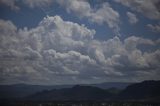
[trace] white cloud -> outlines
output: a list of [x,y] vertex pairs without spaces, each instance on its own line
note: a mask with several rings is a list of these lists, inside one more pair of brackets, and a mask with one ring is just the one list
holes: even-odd
[[[23,29],[19,29],[10,21],[0,20],[0,41],[0,63],[1,61],[0,67],[1,71],[0,75],[2,80],[0,79],[1,83],[16,83],[21,82],[30,83],[46,84],[51,84],[78,83],[83,83],[86,79],[88,83],[97,81],[96,77],[104,81],[108,80],[113,81],[127,80],[132,79],[140,78],[136,80],[142,80],[144,73],[150,73],[144,78],[153,78],[153,74],[159,76],[158,71],[156,71],[160,69],[159,64],[159,50],[157,47],[154,51],[147,52],[147,50],[141,50],[140,45],[146,46],[157,46],[157,41],[153,41],[148,39],[132,36],[122,40],[117,36],[111,39],[105,41],[101,41],[94,39],[95,30],[89,29],[83,25],[63,20],[60,16],[46,17],[41,21],[37,27],[29,29],[25,28]],[[154,79],[159,78],[155,76]]]
[[125,44],[125,48],[129,51],[131,51],[137,49],[137,45],[142,45],[140,44],[145,45],[154,45],[154,42],[151,40],[143,38],[132,36],[130,37],[125,39],[124,42]]
[[82,18],[82,17],[86,17],[90,16],[90,14],[92,11],[90,4],[86,1],[84,0],[66,0],[68,1],[64,0],[57,0],[57,1],[60,5],[65,7],[67,11],[67,12],[72,13],[73,12],[77,15]]
[[[104,3],[99,6],[99,8],[93,8],[87,0],[22,0],[22,4],[23,3],[28,6],[28,7],[33,8],[37,7],[42,9],[45,13],[45,7],[49,6],[54,3],[54,2],[59,4],[60,5],[65,8],[68,13],[73,13],[80,18],[86,18],[91,22],[92,22],[96,23],[100,25],[105,24],[115,32],[113,33],[119,34],[119,29],[120,31],[119,25],[120,21],[119,18],[120,16],[118,12],[111,7],[111,5],[107,2]],[[20,0],[12,0],[14,1],[6,0],[0,0],[0,3],[4,4],[12,8],[15,8],[20,9],[20,7],[15,3],[20,2]]]
[[125,13],[127,14],[129,23],[134,24],[135,24],[139,21],[138,20],[135,14],[134,14],[130,12]]
[[103,6],[102,7],[98,9],[95,13],[91,13],[91,17],[90,15],[91,19],[91,21],[92,21],[96,23],[101,24],[106,23],[109,27],[114,29],[115,28],[118,32],[119,30],[119,26],[118,28],[119,21],[119,17],[120,17],[118,12],[114,10],[113,9],[109,4],[110,3],[105,3],[101,5]]
[[[67,11],[67,12],[76,14],[78,17],[83,18],[87,18],[92,22],[99,24],[107,24],[109,28],[115,29],[113,30],[118,33],[119,29],[120,30],[118,25],[119,23],[119,13],[112,8],[109,3],[106,2],[99,6],[101,7],[97,9],[92,8],[88,1],[84,0],[23,0],[22,2],[31,8],[40,7],[40,8],[51,5],[54,1],[55,2],[59,4],[64,7]],[[0,0],[0,3],[4,4],[11,7],[12,8],[19,8],[16,4],[16,2],[19,2],[19,0]]]
[[158,7],[160,3],[160,1],[158,0],[113,0],[116,2],[121,3],[121,4],[130,8],[133,10],[141,13],[147,17],[151,19],[154,19],[159,20],[160,18],[160,14],[159,7]]
[[[67,21],[62,20],[60,16],[56,16],[54,17],[47,17],[43,19],[37,27],[29,30],[27,28],[21,29],[17,29],[16,26],[9,21],[0,20],[1,36],[0,49],[1,59],[1,63],[0,68],[2,68],[3,72],[1,75],[4,79],[8,78],[7,80],[11,79],[9,80],[12,82],[11,78],[15,77],[16,81],[19,82],[23,76],[26,78],[27,77],[26,81],[31,81],[28,79],[34,79],[32,78],[36,73],[26,73],[27,70],[30,71],[28,68],[29,67],[36,71],[39,75],[39,77],[40,81],[45,78],[44,82],[49,79],[47,79],[48,74],[53,73],[51,74],[66,75],[76,75],[80,73],[79,71],[84,70],[90,65],[95,64],[95,61],[88,56],[84,55],[75,50],[78,50],[83,47],[84,43],[87,42],[92,39],[95,32],[94,30],[90,30],[86,27],[83,25],[78,25],[78,24]],[[20,69],[20,73],[15,72],[16,76],[10,76],[13,74],[8,71],[12,71],[13,67],[17,67],[16,70]],[[46,54],[46,51],[50,51],[49,54]],[[25,76],[22,74],[25,73],[27,74]],[[40,78],[42,74],[42,79]],[[8,70],[7,72],[6,74],[6,70]]]
[[112,8],[109,3],[106,2],[101,5],[99,5],[101,6],[97,9],[92,8],[90,4],[88,4],[90,3],[84,0],[58,0],[57,2],[61,5],[66,8],[66,10],[70,13],[75,13],[78,17],[83,18],[87,18],[92,22],[99,24],[107,24],[109,28],[115,29],[113,30],[118,33],[119,29],[119,13]]
[[155,67],[160,67],[159,63],[160,59],[160,50],[159,49],[154,52],[152,53],[147,54],[149,53],[145,53],[144,56],[145,57],[147,62],[152,66],[150,67],[157,68]]
[[160,30],[160,23],[156,25],[148,24],[147,23],[147,27],[151,29],[151,31],[156,32],[158,32],[159,34]]

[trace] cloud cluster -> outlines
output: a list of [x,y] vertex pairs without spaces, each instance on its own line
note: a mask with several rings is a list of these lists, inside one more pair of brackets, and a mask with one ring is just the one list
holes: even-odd
[[107,24],[108,27],[115,30],[114,31],[114,32],[118,32],[120,30],[119,27],[119,17],[120,17],[118,12],[113,9],[108,2],[106,2],[100,5],[99,8],[92,8],[92,7],[88,1],[86,0],[57,0],[58,3],[62,6],[66,8],[67,12],[71,13],[75,13],[78,17],[83,18],[88,18],[89,21],[99,24]]
[[[120,24],[119,18],[120,16],[118,12],[114,10],[108,2],[106,2],[100,5],[99,8],[93,8],[87,0],[22,0],[21,2],[27,5],[28,7],[33,8],[38,7],[42,9],[42,8],[50,5],[54,2],[55,3],[57,3],[65,9],[69,13],[73,13],[79,17],[80,18],[86,18],[91,22],[93,22],[101,25],[104,24],[108,26],[110,28],[117,34],[118,34],[120,29],[119,26],[119,22]],[[18,0],[0,0],[0,3],[2,3],[14,9],[18,9],[21,8],[16,5],[16,3],[20,1]]]
[[158,0],[114,0],[115,2],[120,3],[123,5],[128,7],[137,12],[141,13],[145,16],[151,19],[154,19],[159,20],[160,18],[160,10],[159,12],[160,7],[159,9],[160,1]]
[[94,39],[95,30],[88,29],[86,26],[75,23],[69,21],[65,21],[59,16],[48,16],[41,21],[37,27],[30,29],[25,28],[23,29],[19,29],[10,21],[0,20],[0,72],[0,83],[26,83],[53,84],[76,83],[89,83],[105,81],[132,81],[148,79],[159,79],[160,61],[160,52],[159,48],[152,51],[141,50],[140,46],[146,47],[153,46],[153,47],[157,45],[156,41],[153,41],[148,39],[132,36],[122,40],[117,36],[111,39],[105,41],[101,41]]

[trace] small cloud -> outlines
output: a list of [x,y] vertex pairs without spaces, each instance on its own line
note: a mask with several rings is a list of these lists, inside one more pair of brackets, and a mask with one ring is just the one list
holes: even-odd
[[127,14],[129,23],[131,24],[135,24],[139,21],[138,20],[135,14],[134,14],[130,12],[125,13]]
[[160,31],[160,23],[156,25],[148,24],[147,25],[147,26],[151,31],[159,33]]
[[158,20],[160,19],[160,14],[159,7],[160,1],[158,0],[114,0],[115,2],[120,3],[125,6],[130,8],[131,10],[141,13],[145,16],[149,18],[149,19]]

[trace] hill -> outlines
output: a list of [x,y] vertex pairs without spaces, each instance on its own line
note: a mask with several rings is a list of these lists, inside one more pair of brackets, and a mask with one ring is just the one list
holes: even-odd
[[160,99],[160,81],[142,81],[144,82],[128,85],[130,86],[126,87],[127,88],[123,90],[119,95],[119,99],[122,98],[120,99],[131,100],[153,100]]
[[111,98],[113,95],[109,92],[106,90],[100,88],[89,86],[85,86],[77,85],[71,88],[66,88],[57,90],[55,89],[48,91],[43,91],[35,94],[28,97],[30,100],[47,101],[53,101],[58,100],[58,101],[75,100],[105,100]]
[[[36,85],[26,85],[22,84],[14,85],[0,85],[0,99],[11,99],[9,100],[15,99],[19,100],[20,99],[32,100],[43,101],[54,101],[58,100],[62,101],[71,100],[116,100],[121,101],[125,100],[130,101],[156,101],[156,102],[160,100],[160,81],[143,81],[143,82],[131,84],[126,87],[127,88],[122,89],[122,88],[117,85],[113,86],[108,86],[108,88],[106,87],[107,89],[101,89],[105,86],[102,86],[104,84],[99,84],[83,85],[75,85],[77,86],[69,85],[52,86]],[[118,88],[114,87],[117,86],[120,88]],[[98,87],[101,85],[101,87],[101,88]],[[113,85],[115,84],[110,84]]]
[[[39,92],[45,90],[58,89],[67,88],[71,88],[75,85],[37,85],[21,84],[14,84],[12,85],[0,85],[0,99],[7,99],[20,98],[28,96],[32,94],[36,94],[34,93]],[[87,86],[100,87],[98,88],[105,89],[114,88],[119,89],[123,89],[130,84],[132,83],[116,82],[104,82],[106,83],[92,84],[81,84],[79,85]]]

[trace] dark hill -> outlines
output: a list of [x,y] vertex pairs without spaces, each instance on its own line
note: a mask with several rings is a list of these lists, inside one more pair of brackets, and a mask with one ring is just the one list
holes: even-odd
[[36,92],[40,92],[44,90],[59,89],[72,87],[72,85],[57,85],[53,86],[47,85],[35,85],[19,84],[15,84],[13,85],[0,85],[0,99],[10,99],[21,98],[31,95],[31,94],[35,94]]
[[120,91],[119,90],[115,88],[105,89],[97,88],[99,87],[77,85],[71,88],[58,89],[58,90],[55,89],[47,91],[40,92],[33,95],[29,97],[29,99],[34,100],[49,100],[47,101],[54,100],[91,100],[129,100],[142,101],[140,100],[147,101],[158,101],[160,98],[160,81],[144,81],[144,82],[132,84],[125,88],[124,90]]
[[[36,92],[40,92],[44,90],[60,89],[65,88],[71,88],[75,85],[37,85],[21,84],[14,84],[12,85],[0,85],[0,99],[7,99],[22,98],[28,96],[32,94],[35,94]],[[123,89],[130,84],[132,83],[120,82],[104,82],[106,83],[92,84],[83,84],[81,85],[88,86],[92,86],[97,87],[103,89],[115,88],[119,89]]]
[[71,88],[67,88],[56,90],[55,89],[53,90],[40,92],[33,95],[29,97],[29,99],[34,100],[43,100],[41,101],[45,100],[49,101],[54,100],[105,100],[112,97],[113,95],[107,91],[96,87],[88,86],[83,86],[77,85]]
[[104,89],[97,87],[91,84],[92,85],[80,85],[72,86],[74,85],[66,86],[51,86],[31,85],[26,85],[22,84],[18,85],[0,85],[0,101],[2,98],[2,100],[6,98],[11,100],[16,98],[16,100],[22,99],[33,100],[47,101],[56,100],[101,100],[133,100],[137,101],[141,100],[146,101],[159,101],[160,99],[160,81],[144,81],[140,83],[135,83],[128,86],[123,90],[118,88],[112,87],[113,88]]
[[147,100],[160,98],[160,81],[144,81],[144,82],[133,84],[130,85],[119,94],[119,98],[125,99],[140,100]]

